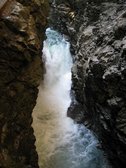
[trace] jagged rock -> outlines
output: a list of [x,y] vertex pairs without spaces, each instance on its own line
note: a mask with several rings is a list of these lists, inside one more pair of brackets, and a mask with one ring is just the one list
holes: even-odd
[[[78,118],[80,112],[79,107],[83,113],[83,123],[88,122],[88,126],[97,134],[103,149],[107,154],[108,158],[110,162],[114,168],[124,168],[126,164],[126,10],[126,0],[88,0],[84,1],[80,0],[70,1],[72,0],[65,0],[64,4],[68,13],[64,13],[57,7],[62,5],[63,1],[59,1],[53,6],[53,10],[51,12],[51,18],[50,25],[56,29],[66,34],[70,37],[71,47],[72,47],[74,64],[72,70],[72,78],[73,82],[72,89],[75,95],[75,99],[78,101],[78,105],[74,108],[73,104],[69,109],[68,114],[74,119]],[[74,14],[72,18],[70,18],[69,14],[68,7]],[[54,17],[57,16],[57,20],[60,20],[60,22],[56,23]],[[82,106],[78,107],[79,103]]]
[[48,12],[48,2],[45,0],[44,1],[34,0],[29,1],[25,0],[2,0],[0,3],[0,93],[1,97],[0,102],[0,168],[38,168],[38,158],[35,147],[35,138],[33,134],[33,130],[31,126],[32,122],[32,111],[35,105],[38,91],[37,87],[43,75],[41,59],[42,40],[44,40],[45,27],[47,22],[46,19]]
[[72,102],[69,108],[68,109],[67,116],[70,117],[78,123],[83,123],[83,122],[85,115],[84,117],[83,107],[79,104],[76,102]]

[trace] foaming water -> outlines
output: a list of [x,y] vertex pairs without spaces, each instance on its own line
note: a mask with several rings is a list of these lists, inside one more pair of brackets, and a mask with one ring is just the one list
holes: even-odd
[[34,118],[33,125],[35,131],[35,135],[37,138],[36,145],[39,157],[39,162],[40,168],[108,168],[108,167],[104,158],[102,151],[96,148],[98,142],[91,132],[82,125],[78,125],[74,123],[71,119],[67,117],[67,110],[71,102],[70,94],[71,84],[71,74],[72,60],[70,52],[70,45],[60,34],[53,30],[47,29],[46,33],[47,37],[46,41],[44,41],[43,56],[45,60],[46,73],[44,78],[44,82],[40,85],[39,89],[39,93],[36,107],[34,108],[33,117]]

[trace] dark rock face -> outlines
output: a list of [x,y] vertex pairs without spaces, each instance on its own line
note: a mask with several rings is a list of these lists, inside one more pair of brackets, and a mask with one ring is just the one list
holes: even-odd
[[38,91],[37,87],[39,84],[43,72],[42,67],[41,58],[42,40],[44,40],[44,35],[46,23],[46,19],[48,12],[48,5],[47,1],[31,0],[30,1],[24,0],[2,0],[0,3],[0,97],[1,95],[0,102],[0,168],[38,168],[38,158],[34,144],[35,142],[35,138],[33,134],[33,130],[31,126],[32,120],[32,111],[35,105]]
[[[59,4],[53,5],[50,24],[60,31],[68,35],[72,44],[73,51],[74,55],[74,63],[72,71],[73,84],[72,89],[75,95],[77,101],[77,105],[72,104],[68,111],[68,115],[74,119],[78,121],[78,115],[80,121],[85,124],[96,133],[102,145],[103,149],[107,154],[108,158],[110,162],[114,168],[124,168],[126,164],[126,9],[126,1],[124,0],[120,1],[114,0],[107,1],[103,0],[102,1],[98,0],[90,1],[92,0],[82,1],[74,1],[66,0],[65,3],[60,2]],[[57,15],[57,21],[61,20],[60,21],[58,26],[54,19],[52,19]],[[77,115],[78,111],[82,112]],[[82,114],[82,117],[79,116]]]

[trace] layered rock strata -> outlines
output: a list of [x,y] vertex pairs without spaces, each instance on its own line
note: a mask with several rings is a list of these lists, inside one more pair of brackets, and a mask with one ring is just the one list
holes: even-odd
[[41,58],[42,41],[44,40],[45,27],[47,22],[46,18],[48,14],[48,2],[45,0],[42,1],[38,0],[2,0],[0,3],[0,97],[1,95],[0,102],[0,168],[38,168],[38,158],[35,147],[35,138],[33,134],[33,130],[31,126],[32,120],[32,111],[35,105],[38,91],[37,87],[41,79],[42,79],[43,69]]

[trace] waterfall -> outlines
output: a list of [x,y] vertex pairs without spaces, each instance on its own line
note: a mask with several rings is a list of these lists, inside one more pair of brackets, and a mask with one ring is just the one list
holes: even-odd
[[70,94],[71,84],[71,74],[72,60],[70,52],[70,46],[69,42],[65,41],[62,35],[55,31],[47,28],[46,33],[47,39],[44,41],[43,56],[45,63],[46,72],[44,78],[44,83],[43,81],[39,88],[39,93],[36,107],[34,108],[33,117],[34,118],[33,125],[35,131],[35,135],[37,138],[36,145],[39,157],[39,162],[40,168],[108,168],[102,152],[96,147],[98,142],[92,133],[82,125],[77,124],[71,119],[67,117],[67,110],[71,102]]

